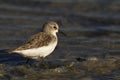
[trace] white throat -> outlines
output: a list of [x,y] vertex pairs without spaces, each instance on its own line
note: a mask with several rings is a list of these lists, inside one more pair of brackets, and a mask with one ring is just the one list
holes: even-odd
[[56,32],[52,32],[52,36],[53,34],[56,38],[57,36]]

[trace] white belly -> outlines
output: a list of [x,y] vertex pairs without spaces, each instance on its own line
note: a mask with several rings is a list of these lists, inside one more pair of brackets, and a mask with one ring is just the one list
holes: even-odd
[[52,53],[55,48],[57,44],[57,42],[54,43],[47,46],[44,46],[39,48],[29,49],[25,50],[15,51],[14,52],[21,54],[26,57],[30,57],[31,58],[36,59],[40,57],[45,57],[51,53]]

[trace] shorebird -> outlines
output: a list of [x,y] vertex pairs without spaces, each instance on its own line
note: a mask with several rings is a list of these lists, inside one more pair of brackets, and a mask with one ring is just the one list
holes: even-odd
[[17,46],[19,47],[13,49],[7,50],[7,52],[12,53],[16,53],[28,58],[27,62],[25,63],[28,63],[30,57],[32,59],[44,58],[53,52],[58,42],[57,34],[56,33],[58,32],[59,28],[58,24],[56,22],[52,21],[49,22],[45,23],[43,26],[43,31],[36,34],[32,36],[20,46]]

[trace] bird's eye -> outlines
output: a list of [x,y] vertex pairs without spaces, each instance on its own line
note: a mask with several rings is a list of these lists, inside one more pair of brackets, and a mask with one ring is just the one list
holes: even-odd
[[55,26],[52,28],[57,29],[57,27]]

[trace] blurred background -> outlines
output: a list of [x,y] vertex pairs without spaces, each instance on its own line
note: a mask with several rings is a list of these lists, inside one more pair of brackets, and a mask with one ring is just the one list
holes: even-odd
[[[0,80],[120,80],[120,0],[0,0]],[[4,53],[4,49],[9,49],[14,48],[20,45],[32,35],[37,33],[41,31],[43,24],[48,21],[56,21],[59,25],[60,29],[68,36],[64,36],[58,33],[59,42],[54,52],[50,55],[46,57],[47,65],[43,65],[40,60],[36,61],[31,60],[29,65],[23,63],[27,60],[19,55],[13,54]],[[78,62],[80,59],[79,57],[88,57],[86,61]]]
[[[120,50],[120,0],[0,0],[0,49],[2,50],[16,47],[21,44],[32,35],[41,31],[42,26],[45,22],[50,21],[54,21],[58,22],[59,25],[61,30],[68,36],[66,37],[62,35],[58,35],[59,37],[59,42],[57,47],[53,53],[49,56],[48,55],[47,59],[58,59],[63,59],[73,58],[81,56],[90,56],[94,55],[101,56],[108,54],[117,55],[118,57]],[[0,55],[1,60],[3,63],[3,60],[9,61],[12,58],[6,57],[6,55],[5,54],[1,52]]]

